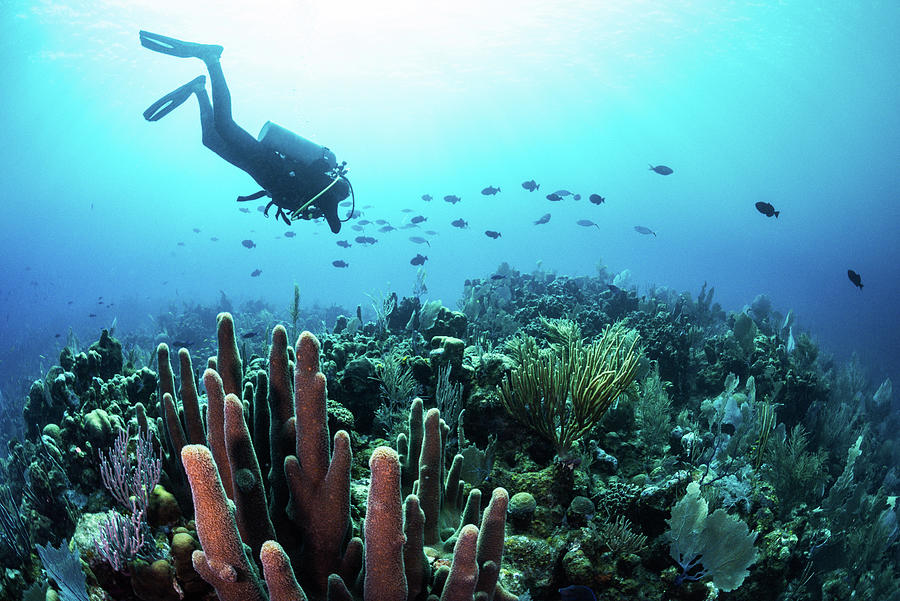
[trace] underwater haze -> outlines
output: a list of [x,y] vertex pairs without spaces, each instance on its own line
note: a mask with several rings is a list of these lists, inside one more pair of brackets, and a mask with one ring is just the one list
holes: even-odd
[[[453,307],[467,278],[485,278],[504,262],[526,273],[538,267],[567,275],[593,275],[604,265],[625,287],[665,287],[697,293],[706,282],[726,311],[739,311],[761,293],[783,314],[794,310],[795,332],[808,331],[824,350],[844,360],[855,352],[872,378],[898,374],[900,363],[898,203],[900,9],[895,2],[391,2],[387,3],[49,2],[6,1],[0,8],[4,207],[0,245],[0,374],[4,383],[35,376],[37,356],[54,357],[69,328],[86,340],[117,319],[119,329],[149,326],[148,317],[175,302],[214,303],[220,294],[287,306],[297,281],[303,305],[369,306],[367,295],[411,291],[418,275],[410,260],[421,253],[428,296]],[[380,234],[374,225],[333,235],[322,221],[286,224],[234,201],[258,188],[251,178],[202,147],[197,103],[192,99],[158,122],[147,123],[140,113],[159,97],[206,71],[200,61],[150,52],[138,43],[139,29],[225,46],[221,61],[232,95],[235,121],[254,136],[269,119],[333,150],[348,166],[361,219],[383,220],[400,229]],[[770,202],[780,214],[770,219],[756,210],[755,202]],[[554,203],[545,196],[559,189],[581,194]],[[848,268],[861,275],[862,290],[847,279]],[[428,219],[416,228],[401,228],[418,214]],[[662,164],[675,170],[665,177],[647,168]],[[541,187],[533,194],[520,185],[533,178]],[[373,245],[353,242],[362,233],[378,239]],[[501,188],[495,196],[480,193],[488,185]],[[588,201],[590,193],[606,198],[601,205]],[[450,225],[465,219],[468,230]],[[548,212],[549,223],[533,224]]]

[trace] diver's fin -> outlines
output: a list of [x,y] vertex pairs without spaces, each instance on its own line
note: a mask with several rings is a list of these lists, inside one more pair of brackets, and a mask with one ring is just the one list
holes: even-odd
[[224,49],[221,45],[202,44],[182,41],[177,39],[146,31],[141,30],[139,34],[141,43],[144,47],[154,51],[178,57],[185,58],[191,57],[204,59],[213,58],[218,59]]
[[146,109],[143,113],[144,118],[148,121],[158,121],[183,103],[200,87],[205,86],[206,77],[201,75],[159,99]]

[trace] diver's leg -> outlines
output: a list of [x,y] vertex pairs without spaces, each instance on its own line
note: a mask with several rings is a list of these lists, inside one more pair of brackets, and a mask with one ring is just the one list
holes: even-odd
[[210,60],[205,60],[210,77],[212,93],[213,115],[216,130],[221,137],[238,151],[244,153],[248,159],[253,160],[264,151],[260,143],[245,130],[236,124],[232,116],[231,96],[219,60],[217,58]]
[[240,168],[244,168],[239,154],[222,137],[217,131],[214,118],[214,111],[208,95],[205,88],[196,91],[200,112],[202,135],[202,141],[205,146],[230,163]]

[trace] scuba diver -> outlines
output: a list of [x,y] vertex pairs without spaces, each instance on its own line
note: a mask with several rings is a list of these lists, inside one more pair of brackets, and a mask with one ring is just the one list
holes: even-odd
[[140,30],[140,43],[150,50],[182,58],[198,58],[204,61],[210,77],[212,93],[212,104],[205,88],[206,76],[200,76],[159,99],[142,114],[147,121],[157,121],[182,104],[193,94],[197,96],[200,112],[203,144],[228,162],[248,173],[263,189],[249,196],[238,196],[238,201],[248,201],[267,196],[272,197],[264,211],[265,216],[273,205],[277,206],[276,219],[280,217],[289,225],[292,219],[324,217],[334,234],[340,231],[342,222],[337,213],[338,204],[353,192],[346,175],[345,162],[338,165],[335,156],[331,151],[271,122],[264,125],[257,140],[232,119],[231,98],[219,60],[223,46],[188,42]]

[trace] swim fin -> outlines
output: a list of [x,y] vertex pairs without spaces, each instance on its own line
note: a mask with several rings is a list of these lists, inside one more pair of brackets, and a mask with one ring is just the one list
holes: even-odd
[[144,47],[154,51],[178,57],[185,58],[191,57],[204,59],[213,58],[218,59],[223,51],[223,47],[219,45],[204,44],[182,41],[177,39],[142,30],[139,33],[141,43]]
[[143,112],[144,118],[148,121],[158,121],[186,101],[197,88],[205,86],[206,76],[201,75],[159,99]]

